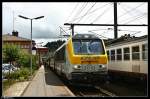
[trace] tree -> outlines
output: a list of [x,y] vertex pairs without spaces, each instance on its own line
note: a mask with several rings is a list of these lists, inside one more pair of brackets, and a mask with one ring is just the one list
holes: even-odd
[[[19,59],[19,55],[20,55],[20,47],[16,45],[12,45],[12,44],[7,44],[3,46],[3,51],[2,52],[3,52],[3,57],[5,59],[5,61],[10,63],[10,66],[12,64],[13,61],[15,61]],[[9,69],[9,77],[8,79],[10,84],[10,69]],[[10,68],[11,68],[11,67]]]
[[60,40],[56,40],[58,41],[49,42],[43,47],[48,47],[50,52],[52,52],[56,50],[58,48],[64,43],[66,42],[63,40],[64,41]]
[[10,62],[10,63],[19,59],[20,53],[20,47],[16,45],[7,44],[3,46],[3,52],[2,50],[3,54],[3,58],[4,58],[6,62]]

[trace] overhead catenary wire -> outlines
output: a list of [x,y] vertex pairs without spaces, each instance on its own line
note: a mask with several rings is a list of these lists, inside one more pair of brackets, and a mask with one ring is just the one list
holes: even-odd
[[[142,12],[139,10],[137,9],[145,4],[147,3],[145,2],[142,3],[137,6],[139,7],[133,10],[135,13],[143,14],[143,12]],[[124,5],[125,8],[131,9],[132,7],[127,4],[121,4]]]
[[141,31],[138,31],[132,34],[130,35],[132,36],[136,34],[141,33]]
[[[131,36],[136,34],[141,33],[141,31],[137,31],[127,30],[118,29],[118,31],[125,31],[129,32],[133,32],[135,33],[131,34]],[[100,29],[92,30],[88,31],[91,32],[96,33],[92,31],[94,31],[107,30],[108,31],[107,32],[103,32],[106,33],[109,31],[108,30],[113,30],[113,28],[108,28],[106,29]],[[104,36],[103,36],[103,37],[108,38]],[[102,36],[102,34],[100,35]]]
[[[129,14],[134,17],[134,15],[130,13],[134,11],[135,10],[130,11],[132,10],[129,11],[123,6],[120,7]],[[135,8],[136,11],[137,8],[142,6],[143,4],[143,3],[139,5]],[[140,15],[143,14],[145,13],[140,13]],[[143,23],[140,21],[139,19],[140,23]],[[136,13],[135,17],[137,15]],[[124,16],[124,15],[123,14],[123,16]]]
[[71,30],[67,29],[69,30],[65,30],[60,26],[59,25],[60,31],[60,35],[61,37],[65,35],[68,36],[70,34],[66,32]]
[[[107,7],[105,6],[111,3],[107,3],[107,4],[101,6],[97,8],[90,12],[87,12],[89,13],[85,16],[89,15],[90,18],[90,14],[91,14],[97,11],[98,10],[104,8],[102,7]],[[79,16],[81,17],[74,18],[74,21],[78,19],[83,17],[84,16]],[[88,19],[87,17],[86,20]]]
[[82,7],[82,9],[77,13],[75,17],[81,14],[81,13],[85,8],[87,6],[88,2],[86,2]]
[[63,32],[67,34],[65,30],[63,28],[59,26],[62,31],[63,29]]
[[[100,7],[96,8],[87,14],[89,16],[84,20],[88,21],[87,20],[90,22],[88,19],[90,18],[94,19],[90,16],[95,15],[91,13],[97,12],[101,9],[105,7],[111,3],[106,3],[108,4],[101,5]],[[85,21],[82,22],[85,23]]]
[[[122,14],[117,17],[118,19],[128,14],[129,13],[130,13],[143,5],[143,3],[129,10]],[[108,23],[109,23],[113,21],[113,19],[107,22]],[[121,3],[120,4],[121,6]]]
[[90,14],[104,7],[107,7],[105,6],[111,4],[109,3],[106,4],[101,6],[97,8],[90,12],[89,11]]
[[133,17],[135,19],[132,19],[124,23],[125,24],[130,23],[140,18],[141,19],[147,16],[146,15],[146,14],[143,15],[135,17],[137,18]]
[[68,20],[69,20],[70,16],[72,15],[74,11],[77,7],[79,4],[80,3],[77,3],[70,14],[69,15],[65,22]]
[[89,11],[93,8],[96,3],[95,2],[89,10],[88,8],[88,11],[83,15],[79,17],[75,18],[72,20],[73,22],[79,19],[80,20],[85,16],[87,15]]
[[109,28],[105,29],[96,29],[90,31],[94,31],[105,30],[112,30],[112,28]]
[[135,32],[140,32],[138,31],[126,30],[118,29],[118,31],[124,31]]
[[101,35],[92,31],[90,31],[88,32],[95,33],[97,35],[107,39],[109,39],[109,38]]
[[103,16],[108,10],[109,9],[112,7],[110,6],[102,12],[98,17],[91,22],[91,24],[92,24]]
[[83,7],[82,5],[81,7],[75,15],[72,20],[72,23],[76,17],[80,15],[83,10],[84,9],[85,9],[88,3],[88,2],[84,4],[83,3]]
[[[123,4],[120,4],[121,8],[126,11],[126,12],[119,16],[118,18],[119,18],[126,15],[127,14],[129,14],[134,11],[138,8],[142,6],[143,5],[145,4],[143,3],[141,4],[140,4],[137,6],[129,10],[126,10]],[[140,14],[142,14],[141,12]],[[129,8],[128,7],[128,9],[129,9]]]
[[[83,5],[82,4],[80,8],[78,7],[77,8],[79,8],[77,11],[75,11],[76,12],[75,15],[72,17],[72,20],[70,22],[74,22],[76,19],[77,16],[82,12],[82,10],[87,6],[88,2],[83,4]],[[79,5],[78,5],[79,6]]]
[[88,10],[83,16],[83,17],[80,18],[77,23],[81,21],[88,13],[96,4],[96,1]]

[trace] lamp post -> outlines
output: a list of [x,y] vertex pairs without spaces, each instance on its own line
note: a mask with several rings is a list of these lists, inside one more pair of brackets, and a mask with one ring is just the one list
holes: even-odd
[[31,49],[30,47],[31,53],[31,60],[30,64],[31,68],[31,77],[32,75],[32,20],[37,19],[43,18],[45,16],[42,16],[34,18],[30,18],[20,15],[19,16],[20,18],[27,19],[31,20]]

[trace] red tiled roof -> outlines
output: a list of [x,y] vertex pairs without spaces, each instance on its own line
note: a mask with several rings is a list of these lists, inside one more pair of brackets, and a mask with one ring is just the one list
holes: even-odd
[[2,38],[3,41],[32,41],[29,39],[20,37],[14,36],[7,34],[5,35],[3,35]]

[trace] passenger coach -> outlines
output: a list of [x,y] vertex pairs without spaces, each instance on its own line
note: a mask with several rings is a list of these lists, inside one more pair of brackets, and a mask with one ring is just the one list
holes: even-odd
[[111,77],[112,75],[117,77],[121,76],[134,78],[147,79],[148,69],[148,37],[146,34],[145,36],[139,37],[132,37],[120,40],[120,41],[113,42],[108,44],[106,44],[107,53],[109,62],[108,63],[108,70]]

